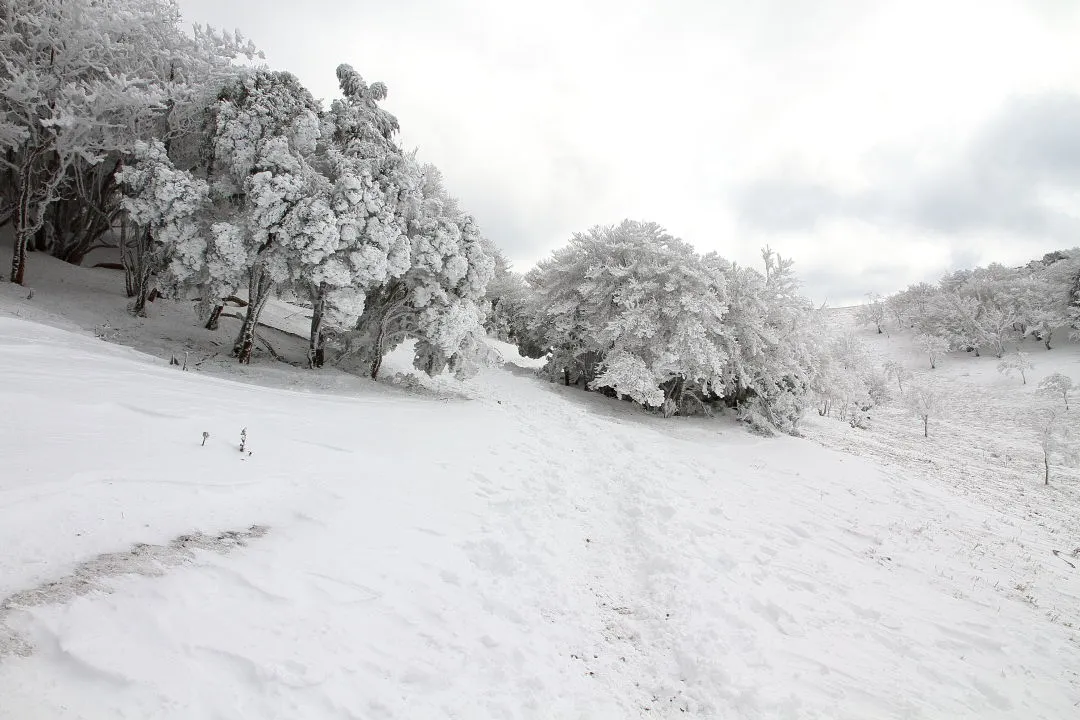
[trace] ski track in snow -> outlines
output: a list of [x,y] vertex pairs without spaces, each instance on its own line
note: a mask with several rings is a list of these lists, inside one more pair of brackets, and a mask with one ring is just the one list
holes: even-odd
[[[917,469],[917,449],[875,452],[888,466],[789,438],[761,439],[724,420],[660,420],[608,399],[494,369],[459,391],[471,401],[359,393],[341,398],[247,386],[171,370],[130,351],[41,326],[0,319],[0,358],[8,378],[0,453],[10,469],[0,481],[0,597],[79,575],[85,559],[224,527],[272,526],[273,532],[226,555],[193,547],[160,575],[108,572],[87,592],[61,593],[47,603],[6,602],[3,621],[35,650],[0,659],[0,718],[676,718],[1072,718],[1080,711],[1080,645],[1073,625],[1080,576],[1043,548],[1058,547],[1064,515],[1032,522],[1033,484],[1021,508],[963,492]],[[840,422],[812,421],[810,436],[859,453],[868,443]],[[1037,603],[1009,585],[1019,570],[1037,581]],[[253,455],[236,452],[239,428],[248,427]],[[1020,567],[1014,533],[1032,550]]]

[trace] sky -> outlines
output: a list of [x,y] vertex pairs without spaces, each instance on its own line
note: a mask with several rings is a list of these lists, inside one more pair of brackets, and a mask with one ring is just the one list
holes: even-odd
[[320,99],[337,97],[335,69],[342,62],[390,88],[384,106],[400,119],[401,144],[442,169],[449,189],[522,272],[582,230],[627,219],[656,221],[703,252],[716,251],[735,262],[761,266],[760,249],[767,245],[794,260],[808,298],[835,306],[860,302],[869,293],[889,294],[914,282],[935,280],[949,270],[997,262],[1016,266],[1052,250],[1080,246],[1080,2],[1073,0],[555,0],[527,3],[506,0],[177,0],[186,20],[244,32],[264,52],[271,68],[291,71]]

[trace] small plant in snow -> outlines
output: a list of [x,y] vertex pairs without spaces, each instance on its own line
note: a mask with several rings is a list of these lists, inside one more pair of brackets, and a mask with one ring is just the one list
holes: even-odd
[[928,437],[928,428],[929,420],[933,417],[939,417],[945,413],[945,404],[939,393],[922,384],[915,384],[910,387],[904,398],[905,404],[923,423],[924,429],[924,437]]
[[1051,411],[1039,429],[1039,436],[1040,446],[1043,452],[1044,470],[1044,484],[1048,485],[1050,477],[1050,461],[1055,458],[1063,464],[1074,465],[1080,462],[1080,435],[1075,428],[1056,412]]
[[210,433],[206,431],[205,430],[202,434],[202,441],[201,446],[205,446],[206,442],[209,438],[210,437]]
[[1038,392],[1044,394],[1056,396],[1060,395],[1063,399],[1065,404],[1065,409],[1069,410],[1069,396],[1077,388],[1071,378],[1061,373],[1054,373],[1041,380],[1038,386]]
[[1010,376],[1015,372],[1019,372],[1023,382],[1026,386],[1026,371],[1031,369],[1033,366],[1027,353],[1017,350],[1016,352],[1005,356],[1001,359],[997,366],[998,372],[1006,376]]
[[903,382],[912,378],[913,373],[898,361],[890,360],[883,363],[883,369],[887,378],[896,379],[900,391],[902,395],[904,390]]
[[950,350],[951,344],[947,339],[939,335],[927,334],[917,334],[914,339],[918,348],[928,355],[930,362],[931,369],[936,368],[936,363],[944,354]]
[[240,443],[239,449],[242,453],[245,451],[247,439],[247,435],[246,428],[243,428],[240,435]]

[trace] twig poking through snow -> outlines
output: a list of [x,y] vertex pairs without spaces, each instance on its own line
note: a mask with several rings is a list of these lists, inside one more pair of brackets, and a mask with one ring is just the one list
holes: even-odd
[[1063,557],[1061,551],[1053,548],[1052,552],[1053,554],[1071,567],[1071,568],[1076,569],[1076,565]]
[[247,436],[246,428],[243,428],[241,432],[240,439],[240,444],[239,449],[242,453],[245,451]]
[[205,446],[207,440],[210,436],[209,432],[205,431],[202,434],[202,441],[201,446]]

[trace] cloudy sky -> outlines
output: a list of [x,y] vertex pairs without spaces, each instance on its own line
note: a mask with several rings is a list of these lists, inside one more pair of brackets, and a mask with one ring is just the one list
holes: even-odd
[[1016,264],[1080,241],[1080,1],[1060,0],[551,0],[529,3],[499,0],[178,0],[186,19],[241,31],[265,51],[269,65],[295,73],[320,98],[336,96],[334,68],[343,61],[390,88],[385,106],[401,120],[403,144],[443,169],[449,187],[523,272],[577,231],[626,218],[654,220],[697,247],[745,263],[758,263],[764,244],[794,258],[808,296],[834,305],[856,302],[869,292],[887,293],[951,269],[996,261]]

